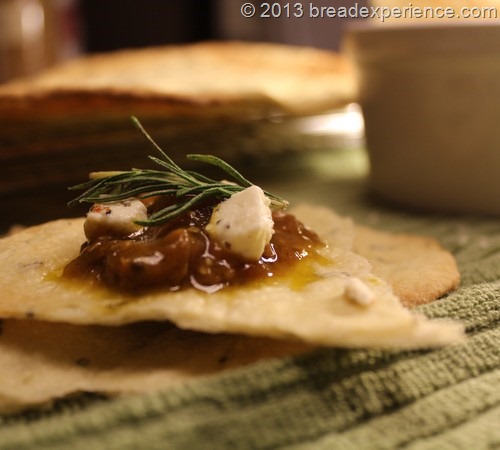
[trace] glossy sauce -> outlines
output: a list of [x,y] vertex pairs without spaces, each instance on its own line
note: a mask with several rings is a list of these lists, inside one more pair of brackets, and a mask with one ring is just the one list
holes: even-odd
[[[92,241],[83,244],[80,255],[66,266],[63,273],[64,278],[81,279],[106,286],[130,294],[135,294],[157,288],[177,290],[187,287],[193,287],[208,292],[214,292],[226,286],[242,284],[252,281],[278,276],[284,273],[297,262],[313,254],[322,244],[317,235],[302,224],[293,216],[280,211],[273,212],[275,234],[258,262],[249,262],[223,248],[216,242],[210,240],[204,230],[209,220],[214,205],[205,205],[179,217],[165,225],[146,227],[139,232],[123,238],[100,236]],[[159,205],[148,205],[152,210]]]

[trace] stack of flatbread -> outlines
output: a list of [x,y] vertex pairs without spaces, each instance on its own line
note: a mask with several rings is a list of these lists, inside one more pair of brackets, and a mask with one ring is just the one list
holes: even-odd
[[136,296],[129,296],[92,285],[71,282],[60,277],[61,268],[77,255],[84,239],[83,219],[60,220],[29,228],[0,240],[0,266],[2,273],[0,307],[2,330],[0,337],[0,412],[10,412],[43,405],[75,393],[90,392],[111,396],[140,393],[187,382],[195,377],[210,375],[272,358],[294,355],[326,346],[354,348],[367,347],[398,349],[423,348],[460,343],[464,337],[461,325],[450,321],[432,321],[411,310],[412,306],[434,300],[454,288],[460,279],[454,258],[432,239],[406,235],[394,235],[359,226],[323,207],[301,205],[290,211],[316,231],[328,246],[321,251],[326,262],[318,266],[298,265],[286,277],[262,283],[237,286],[210,294],[192,288],[174,292],[162,291]]
[[354,99],[354,81],[350,64],[339,54],[323,50],[264,43],[222,42],[207,42],[198,44],[129,50],[84,57],[54,68],[32,78],[14,81],[0,87],[0,165],[10,168],[1,177],[0,192],[29,185],[39,185],[42,177],[51,182],[80,180],[93,170],[117,169],[117,161],[123,161],[123,168],[134,167],[137,161],[143,163],[144,141],[130,121],[130,115],[136,116],[167,152],[173,156],[179,153],[211,153],[231,160],[235,150],[261,152],[292,147],[290,131],[275,126],[277,120],[286,121],[343,107]]

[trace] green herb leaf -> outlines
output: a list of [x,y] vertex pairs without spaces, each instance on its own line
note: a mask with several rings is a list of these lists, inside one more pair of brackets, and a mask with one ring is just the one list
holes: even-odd
[[[137,118],[131,117],[134,123],[159,154],[159,157],[149,156],[150,160],[164,169],[162,170],[140,169],[133,169],[129,171],[109,172],[97,172],[92,174],[89,181],[69,188],[73,190],[84,190],[83,193],[68,203],[69,208],[80,203],[106,203],[118,201],[133,197],[146,198],[158,195],[166,195],[175,197],[175,203],[151,215],[148,220],[140,223],[142,225],[158,225],[169,221],[186,211],[193,208],[200,202],[209,198],[215,198],[221,201],[229,197],[234,193],[245,189],[253,184],[228,163],[213,155],[188,154],[187,159],[218,167],[231,178],[230,182],[223,182],[214,180],[194,171],[182,169],[164,152],[147,132]],[[287,201],[264,190],[266,196],[271,200],[271,207],[285,209],[288,205]]]

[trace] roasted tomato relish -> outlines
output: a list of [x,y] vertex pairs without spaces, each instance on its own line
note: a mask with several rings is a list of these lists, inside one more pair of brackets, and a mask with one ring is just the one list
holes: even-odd
[[[124,292],[133,294],[156,288],[166,288],[170,290],[177,290],[187,287],[193,287],[208,292],[214,292],[225,286],[245,283],[249,281],[271,277],[281,274],[293,264],[307,256],[322,244],[318,236],[302,224],[293,216],[282,211],[273,211],[274,234],[260,259],[255,262],[248,262],[210,239],[203,229],[210,219],[214,204],[206,204],[180,216],[164,225],[147,226],[137,232],[122,238],[104,235],[96,237],[83,244],[79,255],[64,268],[63,276],[99,283]],[[149,213],[165,206],[165,199],[159,198],[146,204]]]

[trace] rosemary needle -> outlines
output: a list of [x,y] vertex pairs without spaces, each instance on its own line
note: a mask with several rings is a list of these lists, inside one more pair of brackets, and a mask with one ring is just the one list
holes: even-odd
[[[175,196],[175,203],[160,210],[149,216],[147,220],[138,223],[142,225],[158,225],[169,221],[186,211],[193,208],[200,202],[209,198],[216,198],[221,201],[253,184],[228,163],[213,155],[191,154],[186,155],[187,159],[218,167],[231,178],[231,182],[223,182],[214,180],[194,171],[182,169],[164,152],[147,132],[137,118],[131,117],[134,123],[159,154],[159,157],[149,155],[149,159],[164,170],[144,169],[133,169],[129,171],[96,172],[91,174],[89,181],[69,188],[73,190],[84,190],[84,192],[67,204],[71,207],[80,203],[104,203],[118,201],[133,197],[144,198],[161,195]],[[264,190],[265,195],[271,200],[271,207],[285,209],[288,205],[287,201]]]

